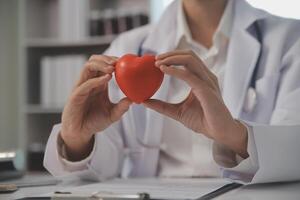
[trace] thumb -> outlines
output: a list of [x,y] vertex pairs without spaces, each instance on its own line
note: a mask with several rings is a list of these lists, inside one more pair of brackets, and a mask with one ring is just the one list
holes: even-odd
[[113,106],[111,113],[111,119],[113,122],[119,120],[123,114],[127,111],[132,103],[132,101],[127,98],[122,98],[124,99],[121,99],[118,103]]
[[144,102],[143,101],[143,105],[148,108],[152,109],[160,113],[176,120],[178,119],[178,104],[173,104],[164,102],[159,100],[154,99],[150,99]]
[[107,84],[111,78],[111,75],[107,74],[107,75],[90,79],[85,82],[81,85],[74,89],[74,90],[71,96],[71,99],[76,102],[82,103],[86,101],[90,95],[91,92],[95,89],[99,88],[103,90],[103,85]]

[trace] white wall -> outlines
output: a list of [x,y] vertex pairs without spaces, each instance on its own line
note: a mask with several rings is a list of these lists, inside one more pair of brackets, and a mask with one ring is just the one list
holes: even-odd
[[300,2],[296,0],[246,0],[255,7],[260,8],[266,10],[271,13],[280,16],[290,18],[300,19]]
[[18,143],[18,76],[18,72],[17,68],[18,64],[17,60],[18,58],[18,50],[17,11],[17,0],[0,0],[0,150],[9,150],[17,147]]
[[[277,15],[284,17],[300,19],[300,1],[294,0],[247,0],[250,4],[256,7],[266,10],[271,13]],[[152,21],[156,21],[159,17],[163,11],[166,6],[174,0],[151,0],[151,17]]]
[[158,20],[160,16],[163,13],[164,9],[174,0],[151,0],[150,3],[150,18],[151,22],[154,22]]

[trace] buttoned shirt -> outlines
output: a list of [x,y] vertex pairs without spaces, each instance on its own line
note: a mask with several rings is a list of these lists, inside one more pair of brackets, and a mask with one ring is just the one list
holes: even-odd
[[[202,134],[195,132],[174,120],[166,117],[164,120],[162,136],[162,143],[163,149],[161,149],[158,170],[158,175],[166,177],[187,177],[202,176],[200,177],[216,176],[220,176],[220,170],[213,158],[213,154],[212,149],[213,141]],[[209,49],[192,38],[191,32],[186,19],[182,3],[178,5],[177,26],[177,35],[176,39],[177,49],[181,50],[185,49],[194,51],[199,58],[201,59],[208,69],[212,71],[218,78],[220,90],[222,90],[225,68],[228,43],[230,38],[233,18],[233,8],[232,1],[228,1],[220,22],[213,36],[213,40],[212,45]],[[177,103],[183,101],[188,95],[190,91],[190,87],[184,82],[171,76],[171,81],[170,88],[168,92],[168,102]]]

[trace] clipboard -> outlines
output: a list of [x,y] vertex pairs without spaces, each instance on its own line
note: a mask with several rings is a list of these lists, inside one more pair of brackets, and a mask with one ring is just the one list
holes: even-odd
[[51,200],[150,200],[150,196],[148,193],[130,194],[105,194],[97,193],[93,194],[88,197],[78,197],[70,196],[70,194],[68,194],[56,193],[52,198],[51,196]]
[[[18,199],[16,200],[151,200],[151,196],[147,193],[131,194],[101,193],[96,193],[89,195],[75,196],[70,192],[55,192],[53,197],[30,197]],[[198,198],[194,199],[195,200],[210,200],[216,198],[216,197],[243,186],[243,184],[237,183],[229,183],[213,191]]]
[[195,200],[210,200],[216,197],[226,193],[230,191],[238,188],[243,186],[243,184],[237,183],[229,183],[231,184],[227,184],[219,188],[218,189],[211,192]]
[[125,194],[116,194],[110,195],[106,194],[106,195],[93,194],[89,196],[75,196],[70,193],[62,193],[58,192],[52,197],[29,197],[18,199],[16,200],[150,200],[150,195],[146,193],[142,193],[129,195]]

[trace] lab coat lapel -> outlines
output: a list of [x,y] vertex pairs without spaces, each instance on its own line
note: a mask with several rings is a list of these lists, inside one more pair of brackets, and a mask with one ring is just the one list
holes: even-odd
[[[134,176],[155,176],[157,173],[157,168],[159,156],[161,139],[163,124],[163,116],[152,110],[146,109],[146,122],[144,137],[144,142],[147,144],[151,144],[151,146],[156,146],[159,148],[143,148],[140,157],[139,162],[136,166],[138,167],[134,170]],[[176,17],[177,7],[179,2],[175,1],[169,6],[159,22],[153,28],[145,40],[142,46],[143,53],[154,52],[157,54],[163,53],[175,49],[175,44],[174,43],[176,35]],[[161,100],[166,101],[169,88],[170,81],[170,77],[167,75],[165,75],[163,82],[160,88],[152,98]]]
[[[228,107],[234,117],[238,117],[242,109],[245,96],[249,86],[252,74],[254,70],[259,54],[261,48],[259,43],[247,32],[241,32],[237,32],[231,37],[233,38],[229,47],[228,57],[228,61],[225,74],[224,83],[223,98],[225,103]],[[243,40],[243,43],[239,42]]]
[[251,34],[249,30],[253,28],[252,26],[255,21],[265,17],[267,13],[253,8],[249,4],[244,1],[236,0],[234,12],[235,15],[232,29],[232,33],[228,49],[228,54],[227,59],[225,76],[224,80],[223,97],[225,103],[231,112],[234,117],[239,117],[243,106],[244,101],[251,79],[261,48],[261,46],[254,35]]

